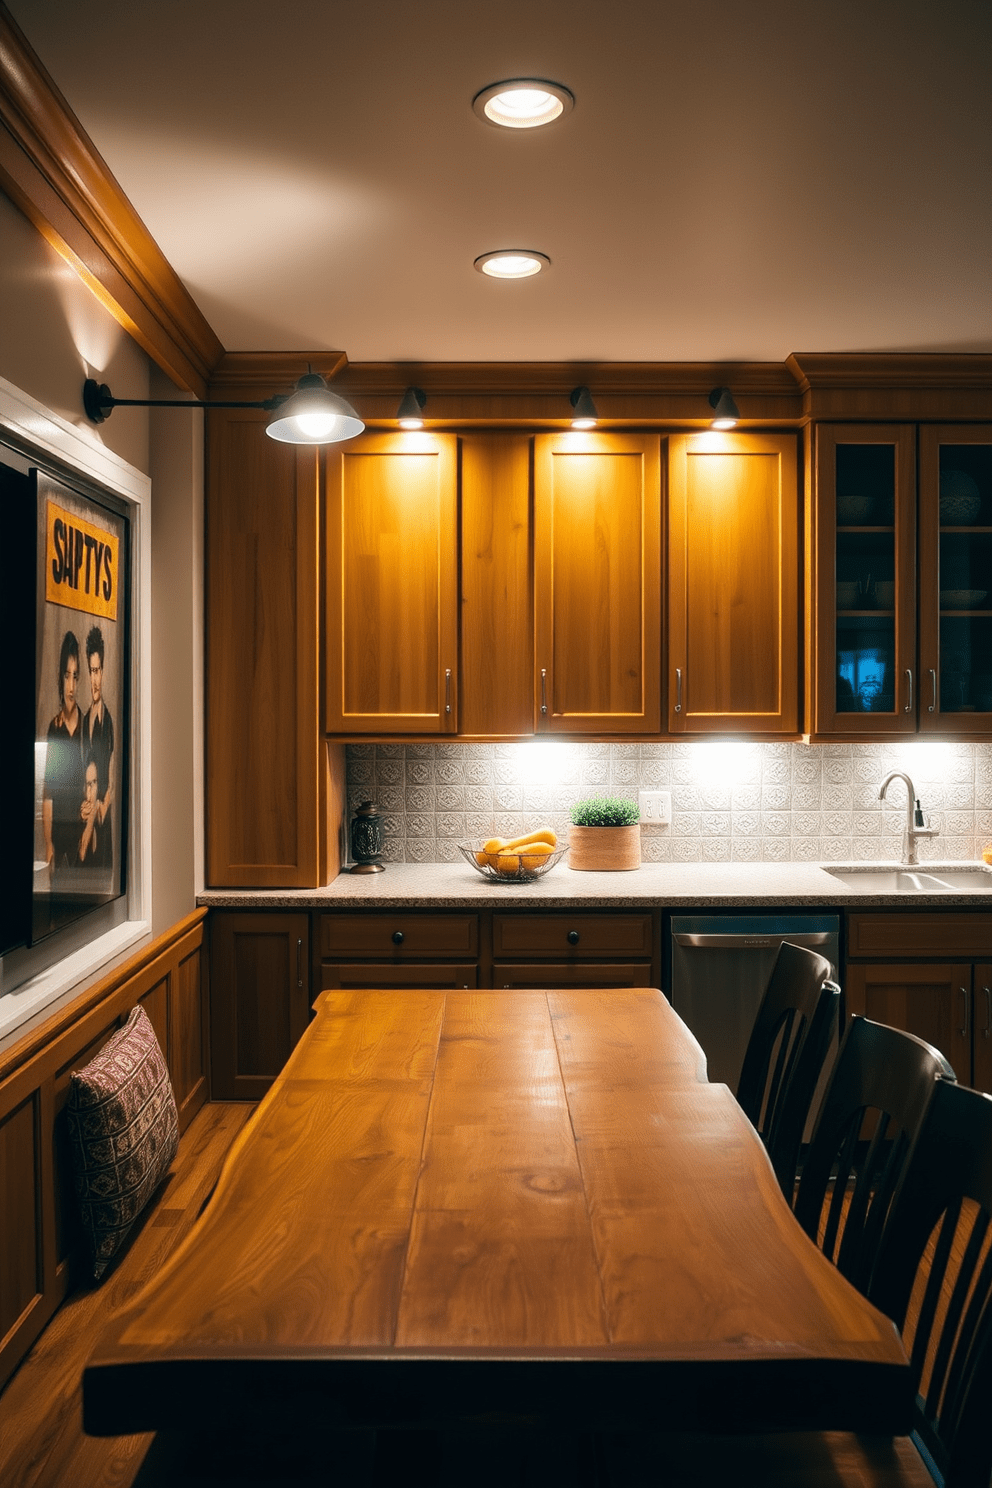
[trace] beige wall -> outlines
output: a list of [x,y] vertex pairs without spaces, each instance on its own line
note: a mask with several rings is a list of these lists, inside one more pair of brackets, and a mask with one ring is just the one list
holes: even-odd
[[81,388],[87,375],[107,383],[117,396],[135,397],[162,396],[180,396],[70,268],[8,200],[0,194],[0,375],[151,477],[151,597],[152,702],[151,706],[152,818],[152,922],[157,934],[193,908],[198,878],[201,809],[202,503],[202,414],[118,408],[98,429],[89,424],[81,408]]

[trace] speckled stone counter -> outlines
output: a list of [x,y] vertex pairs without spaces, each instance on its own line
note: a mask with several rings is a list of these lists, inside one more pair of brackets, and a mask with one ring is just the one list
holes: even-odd
[[[903,891],[884,893],[852,888],[815,863],[733,863],[645,864],[633,871],[596,873],[570,870],[564,861],[543,877],[529,883],[494,883],[475,873],[468,864],[391,864],[379,875],[341,874],[332,884],[320,889],[212,890],[199,895],[197,905],[219,908],[385,909],[526,908],[562,909],[607,907],[619,909],[828,906],[859,908],[887,906],[982,907],[992,910],[992,871],[987,889],[928,892]],[[982,867],[975,864],[954,864],[921,863],[919,872],[937,873],[943,867]],[[890,864],[856,865],[859,869],[899,866]]]

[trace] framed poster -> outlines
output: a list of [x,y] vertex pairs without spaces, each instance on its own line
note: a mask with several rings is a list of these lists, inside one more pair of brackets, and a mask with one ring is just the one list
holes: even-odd
[[38,567],[36,593],[35,825],[31,944],[38,942],[99,906],[123,895],[126,889],[130,649],[129,518],[112,504],[82,493],[35,468]]

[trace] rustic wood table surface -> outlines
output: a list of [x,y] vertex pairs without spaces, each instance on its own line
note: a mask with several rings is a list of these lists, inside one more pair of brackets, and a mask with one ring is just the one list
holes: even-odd
[[633,990],[552,992],[327,991],[291,1060],[233,1147],[213,1198],[186,1243],[101,1343],[85,1374],[85,1429],[97,1436],[239,1421],[314,1419],[340,1428],[581,1425],[585,1429],[910,1429],[909,1369],[895,1328],[843,1280],[799,1229],[777,1186],[760,1141],[725,1086],[707,1083],[703,1053],[661,992]]

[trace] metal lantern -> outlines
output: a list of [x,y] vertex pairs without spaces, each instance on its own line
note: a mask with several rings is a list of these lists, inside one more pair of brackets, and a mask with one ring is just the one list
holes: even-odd
[[364,874],[383,872],[385,867],[379,860],[383,847],[382,820],[374,802],[369,800],[361,803],[353,816],[350,833],[351,854],[355,864],[348,870],[353,873]]

